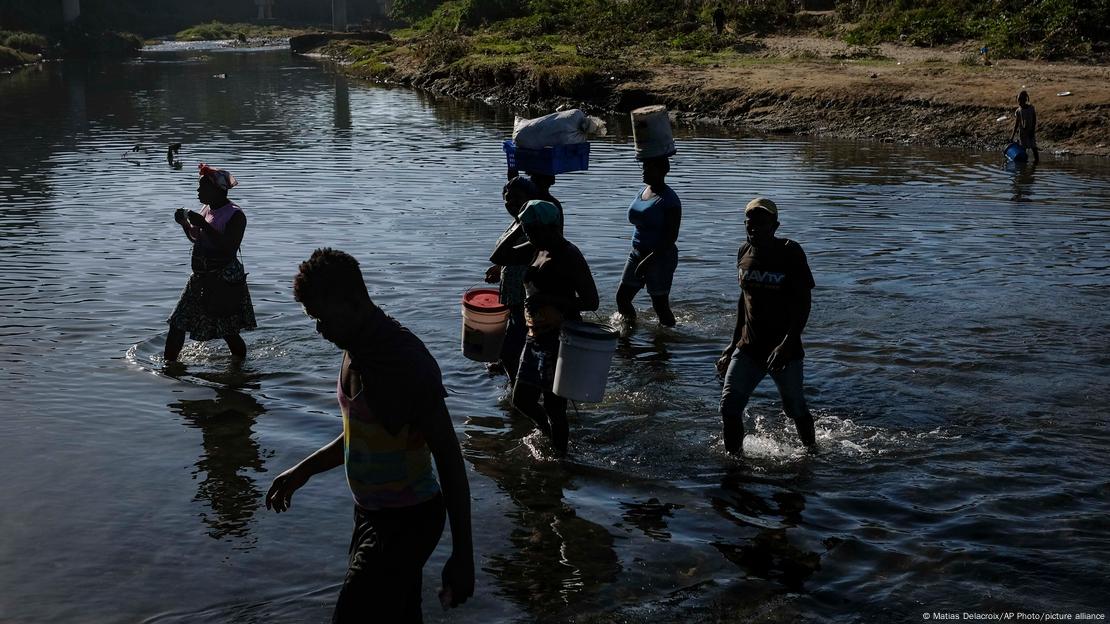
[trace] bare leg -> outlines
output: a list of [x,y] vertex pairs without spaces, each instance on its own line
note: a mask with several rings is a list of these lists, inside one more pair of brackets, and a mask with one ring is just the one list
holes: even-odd
[[674,315],[670,308],[668,295],[651,295],[651,299],[653,307],[657,314],[661,326],[668,327],[672,327],[677,323]]
[[233,334],[224,337],[225,340],[234,358],[242,360],[246,358],[247,349],[244,340],[237,334]]
[[185,339],[185,331],[177,328],[171,325],[166,340],[164,352],[164,361],[169,362],[176,361],[183,347]]

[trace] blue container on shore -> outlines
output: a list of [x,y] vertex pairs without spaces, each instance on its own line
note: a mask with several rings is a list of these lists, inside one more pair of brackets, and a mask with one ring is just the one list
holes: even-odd
[[1007,159],[1014,162],[1027,162],[1028,156],[1025,148],[1016,142],[1012,142],[1005,148],[1004,152]]
[[503,148],[506,154],[507,164],[510,169],[532,173],[555,175],[577,171],[583,171],[588,170],[590,146],[589,142],[551,146],[540,149],[525,148],[516,145],[510,140],[503,143]]

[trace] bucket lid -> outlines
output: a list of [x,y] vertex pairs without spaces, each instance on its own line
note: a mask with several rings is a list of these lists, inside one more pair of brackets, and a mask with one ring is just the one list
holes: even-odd
[[507,306],[501,303],[500,298],[499,291],[495,289],[485,288],[475,288],[469,290],[464,293],[462,301],[464,306],[468,309],[478,312],[491,313],[501,312],[507,310]]
[[611,326],[597,323],[573,321],[563,322],[562,329],[565,333],[589,339],[604,340],[616,339],[619,335],[617,331]]

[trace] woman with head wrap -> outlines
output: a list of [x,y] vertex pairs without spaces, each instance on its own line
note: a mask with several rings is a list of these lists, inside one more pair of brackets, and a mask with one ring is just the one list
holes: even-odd
[[[595,311],[599,305],[598,293],[587,262],[578,248],[563,237],[561,214],[558,208],[548,201],[532,200],[527,203],[519,216],[522,229],[530,245],[516,246],[516,253],[532,253],[524,279],[526,293],[525,316],[528,332],[512,394],[513,406],[532,420],[541,431],[550,436],[556,455],[566,456],[570,431],[566,416],[566,399],[553,394],[554,374],[558,355],[560,329],[565,320],[581,320],[581,311]],[[503,244],[494,254],[510,253]]]
[[241,208],[228,199],[228,192],[238,181],[226,170],[212,168],[202,163],[199,167],[198,199],[204,206],[200,213],[178,209],[173,216],[193,245],[191,263],[193,271],[176,307],[168,320],[170,327],[164,355],[167,362],[176,360],[183,346],[186,333],[194,340],[202,341],[223,337],[236,360],[246,357],[246,345],[238,333],[256,328],[256,320],[246,281],[244,266],[236,257],[245,232],[247,220]]
[[[511,382],[515,381],[517,369],[527,333],[524,310],[525,291],[524,278],[530,256],[522,259],[523,253],[516,253],[517,262],[511,262],[512,258],[504,253],[500,256],[494,255],[490,259],[493,264],[486,272],[486,283],[500,283],[500,297],[502,304],[508,306],[510,313],[506,336],[501,350],[500,363]],[[495,249],[509,250],[528,243],[518,217],[526,202],[538,198],[538,190],[528,178],[517,177],[510,180],[503,188],[504,207],[513,219],[495,245]]]

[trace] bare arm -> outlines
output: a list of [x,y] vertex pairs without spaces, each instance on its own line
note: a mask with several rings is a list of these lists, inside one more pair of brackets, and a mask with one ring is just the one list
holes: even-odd
[[583,257],[578,257],[579,266],[574,276],[574,285],[576,296],[574,307],[577,311],[596,311],[599,306],[599,296],[594,279],[587,263]]
[[342,433],[334,440],[309,456],[293,467],[285,471],[276,477],[270,487],[265,500],[267,509],[273,509],[278,513],[288,510],[291,504],[291,498],[294,492],[305,484],[313,476],[340,466],[344,464],[344,441]]
[[474,592],[474,558],[473,553],[469,486],[462,454],[449,412],[442,398],[438,398],[433,409],[419,410],[416,416],[416,424],[423,435],[434,458],[442,488],[452,533],[452,553],[444,566],[442,598],[453,607],[465,602]]
[[767,361],[768,368],[773,371],[782,369],[790,361],[797,358],[802,349],[801,336],[808,321],[811,309],[811,294],[808,287],[795,292],[790,304],[788,332],[781,342],[771,353]]
[[499,266],[520,265],[531,263],[535,255],[535,248],[523,234],[520,224],[518,223],[513,226],[514,230],[504,235],[490,257],[491,263]]
[[742,290],[738,297],[737,306],[737,316],[730,343],[722,353],[723,356],[731,357],[741,337],[745,321],[746,307]]

